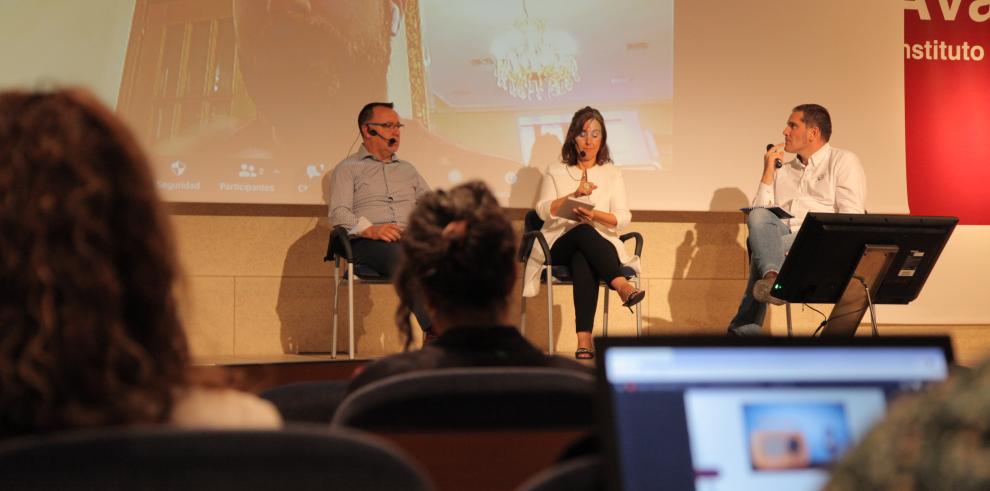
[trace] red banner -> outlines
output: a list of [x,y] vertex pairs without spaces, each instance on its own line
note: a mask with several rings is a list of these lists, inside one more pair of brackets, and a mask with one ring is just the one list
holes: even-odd
[[957,215],[963,224],[990,224],[990,104],[990,0],[914,0],[905,2],[904,22],[906,157],[909,210],[913,215]]

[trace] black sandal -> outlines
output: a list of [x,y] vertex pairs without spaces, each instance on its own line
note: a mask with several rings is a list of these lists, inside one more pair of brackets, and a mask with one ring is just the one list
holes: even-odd
[[634,312],[633,311],[632,307],[641,302],[645,297],[645,290],[641,290],[637,288],[631,292],[629,296],[626,300],[622,305],[625,307],[629,308],[630,312]]
[[578,348],[575,353],[575,358],[579,360],[589,360],[594,359],[595,355],[594,352],[587,348]]

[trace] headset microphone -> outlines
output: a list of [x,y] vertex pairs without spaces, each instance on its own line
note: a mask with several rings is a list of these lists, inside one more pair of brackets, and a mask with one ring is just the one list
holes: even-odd
[[386,138],[378,133],[376,130],[369,127],[369,134],[381,138],[387,142],[389,146],[396,145],[394,144],[398,141],[394,138]]

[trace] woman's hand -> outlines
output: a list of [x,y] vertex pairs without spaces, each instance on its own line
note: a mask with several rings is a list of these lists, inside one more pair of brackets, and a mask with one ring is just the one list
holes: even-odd
[[577,216],[582,223],[591,223],[594,221],[595,213],[594,209],[579,208],[575,208],[574,211]]

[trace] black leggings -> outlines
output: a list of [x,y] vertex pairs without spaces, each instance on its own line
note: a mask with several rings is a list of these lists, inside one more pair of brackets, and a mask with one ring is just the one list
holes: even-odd
[[590,224],[579,224],[556,240],[551,248],[552,265],[569,266],[573,280],[573,297],[576,321],[576,331],[581,332],[592,332],[599,293],[599,281],[603,281],[611,287],[610,283],[613,279],[622,276],[619,258],[614,246],[602,236]]

